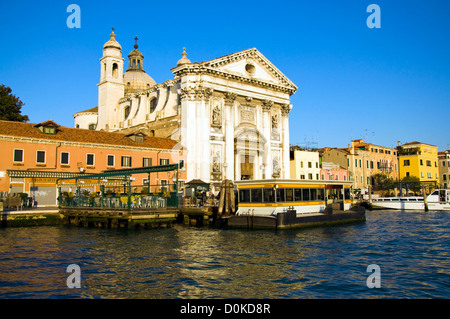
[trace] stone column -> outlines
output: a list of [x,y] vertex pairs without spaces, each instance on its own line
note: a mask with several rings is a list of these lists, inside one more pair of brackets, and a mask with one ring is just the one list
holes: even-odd
[[273,167],[271,149],[271,110],[273,105],[273,101],[267,100],[263,100],[262,106],[263,122],[263,134],[267,141],[264,147],[264,156],[263,163],[265,167],[265,171],[264,174],[266,179],[271,179],[272,177]]
[[237,96],[235,93],[225,92],[224,95],[224,133],[225,141],[224,152],[224,156],[223,160],[227,163],[226,172],[224,172],[224,178],[226,179],[235,180],[235,171],[236,173],[235,165],[237,165],[238,161],[235,161],[234,138],[234,130],[235,108],[234,103]]
[[281,123],[282,123],[281,133],[282,151],[282,170],[281,177],[289,179],[290,177],[290,164],[289,141],[289,114],[291,107],[289,104],[283,104],[281,108],[282,119]]

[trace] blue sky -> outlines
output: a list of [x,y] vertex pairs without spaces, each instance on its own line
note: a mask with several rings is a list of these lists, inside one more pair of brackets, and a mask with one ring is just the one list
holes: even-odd
[[[34,124],[50,118],[62,125],[73,126],[73,113],[97,106],[97,87],[100,71],[99,60],[102,54],[102,46],[109,38],[111,27],[115,28],[116,38],[122,45],[124,58],[133,48],[135,34],[139,37],[139,48],[144,55],[144,69],[158,83],[174,78],[170,70],[181,57],[182,48],[186,46],[189,59],[193,62],[207,61],[224,55],[255,47],[300,88],[291,98],[293,108],[290,114],[290,143],[322,147],[345,147],[352,139],[363,138],[368,142],[389,147],[415,140],[439,146],[439,150],[450,149],[449,118],[450,98],[450,1],[422,0],[368,0],[313,1],[309,0],[283,1],[143,1],[139,3],[132,1],[0,1],[0,83],[11,87],[13,91],[25,104],[22,113],[28,115]],[[371,29],[366,26],[367,5],[378,4],[381,10],[381,29]],[[67,28],[67,6],[72,3],[79,4],[81,11],[81,29]]]

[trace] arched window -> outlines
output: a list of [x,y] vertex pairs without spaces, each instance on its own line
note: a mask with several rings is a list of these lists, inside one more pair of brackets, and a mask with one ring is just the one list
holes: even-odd
[[149,112],[151,113],[155,111],[157,104],[157,100],[158,99],[154,98],[150,101],[150,108]]
[[124,110],[124,119],[125,121],[128,117],[130,112],[130,106],[126,106]]
[[118,76],[118,67],[117,63],[114,63],[112,67],[112,73],[113,77],[117,78]]

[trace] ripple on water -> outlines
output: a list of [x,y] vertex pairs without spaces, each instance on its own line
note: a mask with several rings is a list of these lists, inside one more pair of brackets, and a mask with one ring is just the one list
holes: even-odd
[[[59,226],[0,229],[0,298],[446,298],[450,297],[449,232],[450,218],[448,213],[374,211],[367,213],[367,222],[353,225],[309,229],[274,231],[225,230],[179,227],[175,230],[112,230]],[[71,263],[79,264],[82,274],[82,289],[68,289],[66,267]],[[381,270],[381,289],[369,289],[366,284],[369,264],[378,264]]]

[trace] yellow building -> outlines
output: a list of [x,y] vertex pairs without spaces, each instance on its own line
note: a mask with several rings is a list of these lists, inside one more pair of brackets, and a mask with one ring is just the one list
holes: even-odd
[[398,150],[399,174],[400,179],[410,176],[414,176],[419,178],[421,182],[439,182],[438,152],[437,146],[432,145],[415,141],[415,142],[406,143],[401,146],[399,142]]

